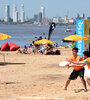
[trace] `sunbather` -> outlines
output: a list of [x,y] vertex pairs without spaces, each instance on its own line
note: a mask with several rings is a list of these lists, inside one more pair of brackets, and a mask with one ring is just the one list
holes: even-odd
[[19,53],[27,54],[27,49],[26,44],[23,49],[18,49],[17,55]]

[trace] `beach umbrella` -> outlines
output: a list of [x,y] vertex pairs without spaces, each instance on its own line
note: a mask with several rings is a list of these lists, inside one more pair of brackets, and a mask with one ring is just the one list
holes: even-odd
[[8,35],[3,33],[0,33],[0,40],[4,40],[5,39],[10,38],[12,37]]
[[64,40],[76,41],[81,40],[87,40],[87,37],[85,37],[79,36],[75,34],[76,35],[71,35],[67,37],[64,38]]
[[51,44],[55,43],[51,41],[46,39],[44,39],[34,42],[36,44]]

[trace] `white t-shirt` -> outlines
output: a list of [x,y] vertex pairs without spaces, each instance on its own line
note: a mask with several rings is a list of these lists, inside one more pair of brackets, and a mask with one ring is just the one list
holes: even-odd
[[86,77],[90,78],[90,70],[86,64],[84,67],[85,69],[84,76],[88,76]]

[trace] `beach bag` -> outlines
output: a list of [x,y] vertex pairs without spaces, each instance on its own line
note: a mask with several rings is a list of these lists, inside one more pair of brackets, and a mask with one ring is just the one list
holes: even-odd
[[11,42],[10,43],[10,51],[15,51],[19,49],[21,47]]
[[1,51],[8,51],[9,49],[9,45],[7,41],[6,43],[2,44],[1,49]]
[[55,53],[57,55],[61,55],[60,50],[56,50]]

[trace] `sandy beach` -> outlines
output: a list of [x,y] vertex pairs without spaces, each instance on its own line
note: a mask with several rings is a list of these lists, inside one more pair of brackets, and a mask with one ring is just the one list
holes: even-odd
[[[9,98],[6,96],[23,97],[44,97],[59,98],[63,98],[63,100],[89,100],[90,96],[90,88],[87,83],[88,92],[80,91],[79,93],[75,93],[75,90],[82,89],[83,89],[83,86],[79,77],[78,78],[77,80],[71,82],[69,86],[67,91],[64,90],[65,83],[69,75],[72,71],[72,68],[63,67],[59,67],[59,62],[64,61],[67,56],[68,58],[71,54],[72,56],[72,49],[70,48],[64,48],[62,49],[61,50],[61,55],[44,55],[40,54],[36,55],[24,54],[16,54],[16,52],[5,52],[6,63],[5,64],[1,63],[3,62],[3,58],[1,54],[0,57],[1,62],[0,67],[0,79],[2,82],[6,82],[8,84],[0,84],[0,95],[0,100],[37,100],[35,99],[13,98]],[[36,99],[39,100],[44,100],[42,99]],[[3,95],[3,98],[1,98],[2,97]],[[47,100],[49,99],[44,99]],[[8,55],[6,54],[8,53]],[[53,100],[52,98],[51,100]]]

